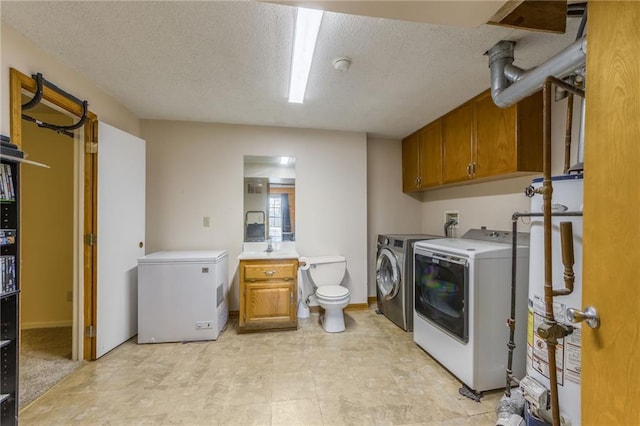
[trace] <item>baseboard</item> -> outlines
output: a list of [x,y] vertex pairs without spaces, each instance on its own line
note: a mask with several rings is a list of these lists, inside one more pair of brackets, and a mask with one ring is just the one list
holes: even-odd
[[[377,299],[376,297],[369,297],[367,303],[349,304],[345,309],[346,311],[350,311],[367,310],[372,303],[376,303]],[[311,313],[321,313],[321,307],[317,305],[313,306],[308,306]],[[229,311],[229,318],[239,318],[239,311]]]
[[367,303],[357,303],[355,304],[349,304],[345,309],[345,311],[351,311],[366,310],[369,308],[369,304]]
[[22,322],[20,325],[21,330],[31,329],[44,328],[70,327],[74,324],[72,320],[67,320],[65,321],[61,321],[39,322]]
[[377,304],[377,296],[369,296],[368,299],[368,304],[371,305]]
[[[348,311],[357,311],[366,310],[370,307],[368,303],[357,303],[355,304],[350,304],[343,310]],[[309,306],[310,312],[313,313],[320,313],[324,310],[319,306],[317,305],[313,306]]]
[[[343,310],[348,311],[366,311],[372,303],[377,303],[377,297],[370,297],[367,299],[367,303],[351,303]],[[319,305],[309,306],[309,312],[316,314],[320,313],[321,309]],[[240,317],[240,311],[229,311],[229,318],[236,318]]]

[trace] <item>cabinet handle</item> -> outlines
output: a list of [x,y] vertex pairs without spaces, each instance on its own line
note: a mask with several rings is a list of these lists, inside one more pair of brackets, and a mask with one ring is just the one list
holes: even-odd
[[467,173],[468,177],[471,177],[471,171],[472,165],[470,162],[467,166]]
[[477,171],[477,164],[478,163],[474,162],[472,164],[472,175],[475,175]]
[[275,270],[270,270],[268,271],[264,271],[265,275],[269,276],[273,276],[276,272]]
[[418,177],[418,187],[421,187],[422,182],[422,178],[420,177]]
[[415,182],[416,187],[419,187],[419,177],[416,177]]

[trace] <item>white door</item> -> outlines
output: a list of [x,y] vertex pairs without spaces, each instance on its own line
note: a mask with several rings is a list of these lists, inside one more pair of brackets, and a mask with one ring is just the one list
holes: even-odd
[[99,123],[97,213],[97,267],[96,358],[100,357],[133,336],[137,333],[137,259],[145,254],[143,246],[145,233],[145,141],[101,122]]

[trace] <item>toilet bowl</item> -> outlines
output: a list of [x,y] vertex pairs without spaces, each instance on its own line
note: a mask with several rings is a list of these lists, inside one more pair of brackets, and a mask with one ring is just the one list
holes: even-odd
[[331,333],[345,331],[345,326],[343,310],[349,303],[351,299],[349,290],[347,288],[340,286],[346,271],[346,259],[341,256],[323,256],[319,257],[300,258],[301,263],[305,264],[300,268],[307,271],[310,279],[316,289],[314,293],[319,304],[324,310],[324,314],[321,318],[322,325],[324,330]]

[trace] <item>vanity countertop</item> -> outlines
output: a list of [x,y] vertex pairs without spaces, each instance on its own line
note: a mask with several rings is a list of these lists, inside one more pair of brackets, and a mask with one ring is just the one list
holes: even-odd
[[239,260],[275,259],[292,259],[290,258],[298,259],[299,255],[295,248],[295,243],[291,242],[273,243],[274,251],[268,252],[266,250],[268,245],[267,242],[255,242],[253,243],[244,243],[242,252],[238,257]]

